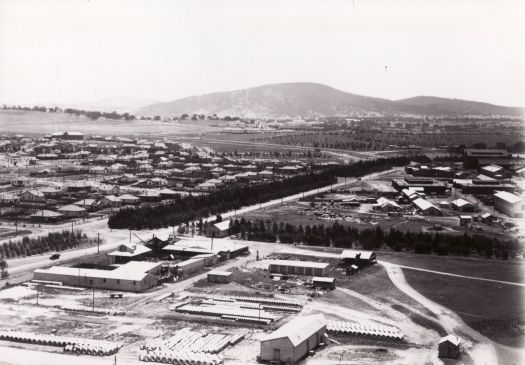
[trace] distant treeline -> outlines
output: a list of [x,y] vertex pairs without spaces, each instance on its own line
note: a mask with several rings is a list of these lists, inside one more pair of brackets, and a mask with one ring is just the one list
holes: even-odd
[[10,240],[0,245],[0,259],[5,259],[28,256],[50,252],[55,252],[78,247],[81,243],[86,241],[87,237],[79,230],[72,232],[69,230],[65,230],[60,232],[54,232],[50,233],[46,236],[40,236],[33,238],[26,236],[19,241],[12,241]]
[[58,107],[53,107],[35,106],[31,107],[19,106],[11,106],[3,105],[3,109],[6,110],[31,111],[35,111],[47,113],[57,113],[62,112],[64,113],[78,116],[83,115],[93,120],[96,120],[102,117],[102,118],[116,120],[125,120],[127,121],[136,119],[136,117],[129,113],[118,113],[114,111],[112,112],[89,111],[85,110],[72,108],[68,108],[62,109]]
[[147,206],[136,208],[123,209],[110,216],[108,223],[110,228],[120,229],[125,228],[134,230],[165,227],[181,224],[251,205],[260,203],[332,184],[337,181],[337,177],[356,177],[390,168],[396,166],[403,166],[413,159],[422,162],[429,162],[428,157],[424,156],[385,158],[367,161],[360,161],[353,164],[328,168],[320,172],[295,176],[284,180],[225,189],[202,196],[188,196],[179,198],[169,204],[151,207]]
[[513,240],[499,240],[495,238],[477,234],[471,235],[467,234],[461,235],[439,234],[406,232],[394,229],[385,232],[379,226],[374,229],[359,230],[355,228],[342,225],[336,222],[326,228],[323,224],[315,225],[293,225],[288,223],[257,220],[248,222],[244,218],[231,221],[229,234],[238,234],[242,239],[268,242],[295,243],[316,246],[328,246],[344,248],[360,248],[368,250],[387,248],[398,251],[409,251],[420,254],[457,255],[467,256],[473,254],[477,254],[489,258],[495,257],[505,259],[519,251],[519,244]]

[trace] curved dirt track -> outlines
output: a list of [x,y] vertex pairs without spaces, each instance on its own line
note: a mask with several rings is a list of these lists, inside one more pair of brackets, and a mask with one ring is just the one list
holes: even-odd
[[498,364],[498,359],[496,349],[494,343],[490,340],[465,324],[457,314],[450,310],[430,300],[411,287],[406,281],[401,267],[397,265],[385,262],[380,262],[385,268],[392,283],[400,290],[424,306],[438,318],[439,323],[448,333],[458,335],[462,340],[462,347],[473,360],[476,365],[494,365]]

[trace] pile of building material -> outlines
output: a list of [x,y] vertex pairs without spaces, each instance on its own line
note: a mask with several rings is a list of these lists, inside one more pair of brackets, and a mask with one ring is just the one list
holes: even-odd
[[225,319],[229,319],[242,321],[246,320],[246,322],[267,324],[273,321],[277,321],[283,317],[280,315],[274,314],[262,309],[247,309],[235,306],[220,304],[218,301],[216,305],[204,304],[199,305],[187,304],[174,309],[178,312],[199,315],[204,315],[220,317]]
[[327,324],[327,332],[338,335],[367,336],[383,339],[396,340],[398,341],[403,339],[402,333],[395,327],[372,324],[363,324],[344,321],[329,321]]
[[0,340],[27,343],[48,346],[63,347],[65,352],[70,352],[82,354],[87,354],[97,356],[106,356],[115,354],[122,346],[122,344],[108,341],[79,338],[74,337],[58,336],[51,334],[39,334],[15,331],[0,331]]
[[245,335],[229,335],[202,333],[185,328],[175,333],[175,335],[167,339],[149,342],[142,346],[139,358],[142,361],[149,361],[179,364],[207,364],[212,365],[222,363],[223,359],[218,354],[228,347],[234,345],[243,339]]
[[191,295],[194,297],[202,297],[208,299],[212,299],[218,301],[233,301],[248,302],[265,304],[272,305],[279,305],[293,307],[302,307],[303,303],[299,301],[278,299],[272,298],[248,296],[233,296],[211,295]]
[[213,299],[206,299],[202,301],[202,304],[210,305],[229,306],[241,308],[254,309],[263,309],[275,311],[294,312],[300,312],[301,308],[300,307],[280,305],[264,304],[259,303],[239,302],[234,300],[228,301],[219,300]]

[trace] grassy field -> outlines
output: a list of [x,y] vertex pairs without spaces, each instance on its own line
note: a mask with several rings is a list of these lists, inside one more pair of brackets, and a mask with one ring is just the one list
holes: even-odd
[[525,289],[521,287],[466,279],[449,277],[436,274],[407,270],[403,270],[409,284],[426,297],[456,312],[468,325],[494,341],[508,346],[521,347],[525,346],[525,325],[523,307],[523,299],[525,295]]
[[454,274],[477,277],[496,280],[525,283],[525,265],[522,261],[512,260],[507,261],[491,259],[482,259],[463,257],[412,254],[404,253],[398,253],[390,251],[379,251],[377,254],[378,259],[397,264],[425,269],[445,272]]
[[88,135],[109,135],[132,136],[142,137],[147,136],[153,136],[158,137],[163,136],[196,135],[203,132],[216,129],[216,128],[203,124],[153,121],[120,121],[101,119],[94,121],[82,116],[77,116],[58,113],[24,112],[26,111],[8,111],[0,110],[0,133],[23,134],[27,136],[52,133],[58,131],[68,130],[81,132]]

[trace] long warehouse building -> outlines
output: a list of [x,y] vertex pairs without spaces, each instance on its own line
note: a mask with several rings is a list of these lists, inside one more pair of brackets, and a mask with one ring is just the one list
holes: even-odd
[[146,290],[158,285],[158,276],[162,266],[162,262],[152,262],[132,261],[122,265],[100,266],[93,268],[55,266],[45,269],[38,269],[34,271],[34,280],[60,282],[64,285],[91,288],[139,292]]
[[326,276],[330,265],[330,263],[314,262],[305,261],[287,260],[274,260],[269,262],[268,270],[270,273],[274,273],[288,275],[320,276]]

